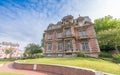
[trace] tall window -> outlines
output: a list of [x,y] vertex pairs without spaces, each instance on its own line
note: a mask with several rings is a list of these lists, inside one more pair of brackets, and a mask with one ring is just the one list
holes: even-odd
[[48,50],[52,50],[52,43],[48,43]]
[[79,34],[79,36],[83,37],[87,37],[87,35],[86,31],[80,31]]
[[71,41],[66,41],[65,44],[65,49],[68,50],[72,50],[72,45]]
[[62,50],[62,42],[58,42],[58,50]]
[[52,39],[53,38],[53,34],[51,33],[49,34],[48,35],[48,39]]
[[66,36],[70,36],[71,34],[70,28],[66,28],[68,29],[65,29]]
[[80,24],[78,25],[83,26],[85,22],[85,21],[84,20],[78,23]]
[[78,24],[78,20],[76,18],[74,21],[75,24]]
[[57,38],[61,38],[62,36],[62,31],[58,31],[57,34]]
[[82,50],[89,50],[89,46],[88,42],[81,42]]

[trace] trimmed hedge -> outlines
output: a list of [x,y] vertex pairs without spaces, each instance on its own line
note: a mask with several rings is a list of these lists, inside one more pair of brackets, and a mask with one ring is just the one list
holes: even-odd
[[111,58],[112,58],[112,55],[105,52],[101,52],[99,55],[99,57]]
[[75,54],[77,54],[77,57],[85,57],[85,55],[83,53],[79,52]]

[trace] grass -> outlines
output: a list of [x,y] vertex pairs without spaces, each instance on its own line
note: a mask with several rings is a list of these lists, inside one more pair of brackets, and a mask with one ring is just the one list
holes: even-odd
[[0,59],[0,64],[6,64],[14,61],[18,59],[14,58],[10,58],[12,59]]
[[12,62],[10,61],[0,61],[0,64],[6,64]]
[[44,64],[56,64],[65,65],[74,66],[86,68],[95,69],[95,70],[105,72],[114,74],[119,75],[120,75],[120,66],[117,64],[107,61],[99,59],[89,58],[41,58],[37,59],[31,59],[23,60],[19,60],[19,62],[29,63]]
[[24,74],[20,74],[8,72],[0,72],[0,75],[26,75]]

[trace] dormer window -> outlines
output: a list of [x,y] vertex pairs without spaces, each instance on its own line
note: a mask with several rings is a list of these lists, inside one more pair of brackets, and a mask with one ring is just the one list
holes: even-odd
[[76,19],[75,18],[74,22],[77,26],[78,23],[78,20]]
[[51,30],[53,28],[50,26],[49,25],[48,30]]
[[65,24],[69,24],[69,20],[67,20],[66,19]]
[[79,26],[83,26],[84,24],[84,20],[80,22],[79,21]]

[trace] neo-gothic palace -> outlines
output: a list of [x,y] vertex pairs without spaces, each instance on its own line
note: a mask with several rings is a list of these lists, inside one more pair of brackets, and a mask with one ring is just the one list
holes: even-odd
[[73,56],[72,57],[76,56],[76,53],[79,52],[84,53],[86,55],[94,57],[97,57],[100,51],[99,46],[97,41],[95,32],[94,28],[94,24],[92,23],[90,18],[87,16],[83,16],[85,17],[79,16],[78,18],[74,19],[75,18],[71,15],[70,15],[63,17],[64,18],[60,21],[56,23],[58,24],[49,24],[48,28],[47,29],[46,31],[45,29],[45,33],[44,52],[43,52],[45,56],[52,57],[69,57]]

